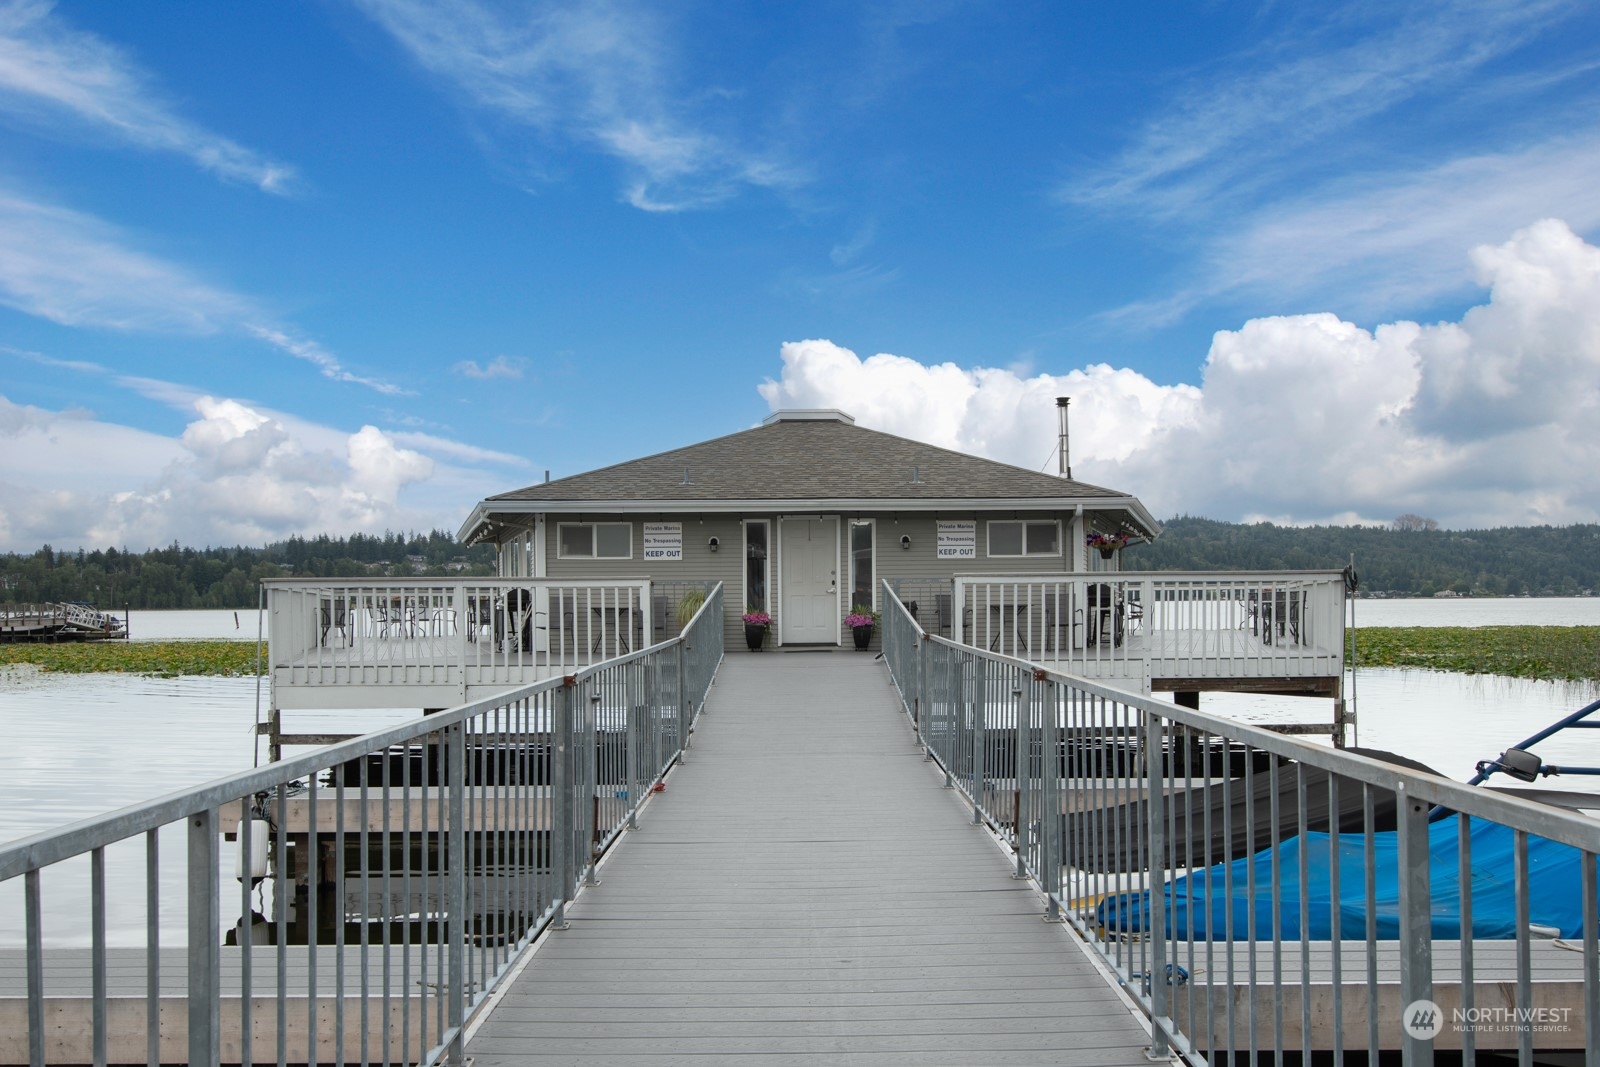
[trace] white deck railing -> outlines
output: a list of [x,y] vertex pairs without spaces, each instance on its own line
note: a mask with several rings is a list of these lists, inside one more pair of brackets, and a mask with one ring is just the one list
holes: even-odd
[[265,581],[269,623],[269,669],[275,706],[286,708],[450,706],[503,689],[572,674],[596,662],[664,640],[671,606],[653,595],[647,579],[579,580],[473,578],[400,580],[379,579],[311,581],[288,579]]
[[1043,576],[956,577],[952,595],[937,599],[931,625],[968,645],[1039,663],[1089,679],[1141,682],[1151,679],[1252,679],[1338,677],[1342,672],[1346,591],[1341,571],[1281,571],[1248,573],[1101,572]]

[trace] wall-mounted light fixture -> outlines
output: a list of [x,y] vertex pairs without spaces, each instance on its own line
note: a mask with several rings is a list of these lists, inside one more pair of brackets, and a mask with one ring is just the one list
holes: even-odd
[[909,550],[911,547],[911,540],[909,535],[902,535],[900,539],[900,545],[903,550]]
[[707,546],[710,552],[714,553],[718,551],[720,543],[718,537],[713,536],[708,539]]

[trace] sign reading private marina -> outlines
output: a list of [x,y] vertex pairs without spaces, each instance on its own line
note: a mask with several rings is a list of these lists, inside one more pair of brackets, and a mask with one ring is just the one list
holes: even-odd
[[645,522],[643,526],[643,558],[647,560],[682,560],[683,537],[681,522]]
[[937,521],[937,559],[976,559],[976,520],[963,520],[961,521]]

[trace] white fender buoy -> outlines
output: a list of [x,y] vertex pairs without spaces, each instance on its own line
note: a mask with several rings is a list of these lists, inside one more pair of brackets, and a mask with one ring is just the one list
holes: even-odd
[[250,822],[250,846],[249,855],[245,856],[244,820],[240,820],[236,827],[236,838],[239,846],[236,855],[235,874],[236,880],[243,881],[247,872],[252,884],[266,877],[268,869],[268,843],[271,831],[268,821],[253,818]]

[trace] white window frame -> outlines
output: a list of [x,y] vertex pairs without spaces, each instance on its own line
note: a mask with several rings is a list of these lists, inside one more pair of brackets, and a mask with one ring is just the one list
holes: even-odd
[[[1009,520],[988,520],[986,524],[986,555],[991,558],[1061,558],[1063,542],[1060,519],[1011,519]],[[1018,525],[1021,529],[1022,553],[996,553],[992,546],[992,528],[996,525]],[[1027,527],[1031,525],[1054,525],[1056,531],[1055,548],[1054,552],[1027,552]]]
[[[878,558],[876,520],[869,518],[847,520],[844,552],[847,562],[848,587],[853,597],[855,586],[855,560],[853,542],[853,529],[858,526],[868,527],[871,532],[871,568],[872,572],[869,576],[869,610],[878,611],[878,599],[876,573]],[[856,605],[852,603],[847,605],[853,610]]]
[[[634,544],[632,522],[572,522],[557,524],[556,545],[559,559],[606,560],[632,560]],[[626,555],[612,556],[603,556],[596,554],[598,550],[598,527],[625,527],[628,532],[628,551]],[[585,527],[591,530],[592,542],[595,552],[587,555],[570,555],[566,553],[563,532],[568,527]]]

